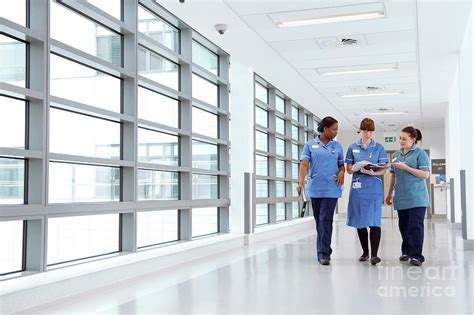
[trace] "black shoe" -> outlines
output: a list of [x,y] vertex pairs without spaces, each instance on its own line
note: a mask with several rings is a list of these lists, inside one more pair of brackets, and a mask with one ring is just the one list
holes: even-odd
[[330,259],[328,258],[321,258],[319,259],[318,260],[321,265],[330,265]]
[[409,257],[407,255],[403,254],[399,257],[400,262],[401,261],[408,261],[409,259]]
[[370,259],[370,263],[373,265],[375,265],[381,262],[381,258],[380,258],[376,256],[377,257],[373,257]]
[[363,254],[363,255],[359,257],[359,261],[361,261],[361,262],[369,260],[369,255],[367,254]]
[[421,266],[422,264],[423,263],[419,260],[415,258],[411,258],[409,263],[411,264],[409,265],[416,266]]

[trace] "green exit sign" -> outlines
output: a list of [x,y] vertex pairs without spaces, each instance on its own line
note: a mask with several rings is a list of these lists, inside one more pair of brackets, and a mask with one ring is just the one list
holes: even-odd
[[385,142],[396,142],[396,137],[385,137]]

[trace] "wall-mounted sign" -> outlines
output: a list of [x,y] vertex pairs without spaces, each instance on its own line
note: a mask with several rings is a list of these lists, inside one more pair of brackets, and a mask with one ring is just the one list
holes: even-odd
[[385,137],[385,142],[396,142],[396,137]]
[[431,162],[431,170],[432,174],[446,174],[446,160],[444,159],[432,159]]

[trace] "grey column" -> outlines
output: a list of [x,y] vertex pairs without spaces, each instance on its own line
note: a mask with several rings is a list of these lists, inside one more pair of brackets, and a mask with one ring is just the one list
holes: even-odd
[[466,201],[466,177],[465,179],[466,171],[461,169],[460,174],[460,180],[461,188],[460,186],[461,192],[461,210],[462,214],[461,218],[462,228],[462,235],[463,239],[467,239],[467,219],[466,214],[467,216],[466,210],[467,212],[466,206],[467,208]]
[[455,197],[454,178],[450,178],[450,207],[451,219],[451,223],[455,223]]

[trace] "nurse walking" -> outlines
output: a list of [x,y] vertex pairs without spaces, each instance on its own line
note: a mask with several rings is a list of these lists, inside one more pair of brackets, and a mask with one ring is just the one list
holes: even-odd
[[398,211],[399,223],[399,228],[402,240],[400,261],[408,261],[410,258],[410,264],[414,266],[421,266],[425,259],[422,253],[424,234],[424,220],[426,209],[429,205],[428,193],[425,181],[429,178],[430,172],[430,161],[428,156],[425,151],[415,145],[422,139],[422,135],[419,130],[412,127],[407,127],[401,130],[399,141],[401,149],[395,152],[391,165],[392,167],[390,171],[392,173],[386,203],[390,205],[393,199],[394,209]]
[[348,206],[347,225],[356,228],[363,252],[358,261],[367,261],[369,258],[369,235],[367,230],[370,226],[370,261],[373,266],[382,261],[378,256],[378,252],[381,236],[381,212],[383,200],[383,189],[381,176],[385,173],[386,169],[375,171],[362,168],[358,172],[353,172],[353,167],[356,162],[369,162],[375,164],[386,164],[388,161],[386,152],[383,146],[372,139],[373,133],[375,130],[375,124],[373,120],[369,118],[365,118],[361,121],[359,131],[363,137],[348,148],[346,156],[347,172],[353,175],[352,180]]
[[331,244],[334,211],[337,201],[341,196],[341,187],[344,182],[344,172],[345,172],[342,146],[337,141],[333,140],[337,135],[338,131],[338,121],[331,117],[325,117],[318,125],[319,136],[305,144],[300,160],[301,162],[299,178],[297,190],[300,195],[306,177],[307,178],[306,189],[306,195],[311,198],[313,213],[316,222],[317,240],[317,258],[321,265],[329,265],[332,251]]

